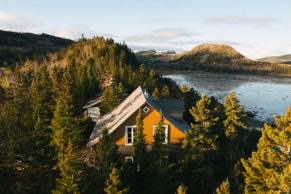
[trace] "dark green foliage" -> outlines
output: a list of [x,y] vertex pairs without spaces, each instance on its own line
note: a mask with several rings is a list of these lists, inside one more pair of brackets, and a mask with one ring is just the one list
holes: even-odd
[[277,125],[273,127],[266,124],[262,130],[262,135],[257,146],[258,150],[252,153],[251,157],[247,159],[242,159],[242,163],[244,168],[245,184],[244,193],[256,193],[260,192],[271,193],[291,193],[291,186],[290,188],[291,181],[291,166],[290,159],[291,161],[290,148],[290,139],[291,107],[289,107],[284,116],[283,113],[279,119],[276,115],[274,118]]
[[122,99],[122,95],[118,89],[119,88],[108,87],[107,86],[102,95],[102,100],[100,108],[101,114],[107,113],[108,112],[112,110],[118,105],[121,103]]
[[202,93],[201,100],[197,102],[196,107],[192,107],[190,112],[194,118],[195,123],[191,123],[192,130],[186,133],[186,137],[182,143],[182,147],[184,150],[184,158],[180,161],[181,165],[181,171],[184,183],[188,186],[190,192],[201,192],[205,193],[210,192],[215,189],[216,183],[215,178],[219,178],[215,176],[219,171],[218,162],[219,158],[219,147],[218,138],[220,134],[219,116],[219,107],[215,105],[212,99],[208,98]]
[[163,99],[169,98],[170,94],[169,88],[166,84],[162,89],[160,96],[161,94],[161,98],[165,98]]
[[102,192],[105,187],[105,181],[108,177],[110,172],[111,172],[113,166],[116,165],[117,161],[117,157],[116,150],[117,152],[117,147],[114,143],[106,128],[102,129],[102,133],[101,137],[96,145],[95,158],[95,167],[97,170],[98,177],[96,181],[98,185],[98,192]]
[[158,89],[156,88],[155,88],[152,94],[152,97],[157,100],[160,98],[160,94]]
[[109,178],[106,182],[106,187],[104,189],[105,193],[110,194],[122,194],[127,193],[127,189],[122,189],[120,188],[122,183],[121,182],[119,178],[119,173],[117,169],[115,168],[113,168],[111,174],[110,172]]
[[154,141],[152,145],[151,158],[151,168],[150,166],[152,181],[151,185],[152,187],[151,189],[153,193],[167,193],[169,187],[166,186],[169,177],[167,176],[168,174],[168,158],[167,147],[165,143],[165,135],[164,119],[163,114],[160,110],[160,117],[158,123],[155,128],[154,137]]
[[5,91],[3,87],[1,86],[1,82],[0,85],[0,103],[2,103],[4,101],[5,97]]
[[230,191],[230,186],[228,178],[222,182],[220,186],[216,189],[216,194],[228,194],[232,193]]
[[194,106],[195,106],[197,101],[200,100],[200,96],[192,87],[189,91],[185,84],[181,89],[181,92],[180,97],[183,101],[184,102],[186,111],[185,111],[184,115],[184,119],[189,123],[195,122],[194,121],[193,117],[188,109],[189,110]]
[[134,135],[133,152],[133,159],[136,164],[137,165],[138,165],[140,170],[143,169],[146,164],[148,158],[147,154],[147,150],[146,148],[147,144],[143,130],[144,130],[143,125],[143,121],[141,109],[139,109],[138,115],[136,119],[136,127]]
[[73,193],[83,193],[86,189],[87,185],[85,177],[84,170],[85,169],[84,165],[79,159],[75,152],[74,152],[72,144],[70,140],[69,142],[66,149],[66,155],[65,155],[63,160],[59,162],[58,166],[60,170],[60,178],[57,179],[57,183],[56,187],[52,192],[52,193],[59,194],[68,193],[66,194]]

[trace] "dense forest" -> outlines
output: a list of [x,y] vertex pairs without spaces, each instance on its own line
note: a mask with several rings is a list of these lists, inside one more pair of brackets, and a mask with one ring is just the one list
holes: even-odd
[[196,47],[195,46],[192,50],[177,54],[169,52],[155,52],[154,50],[137,52],[136,55],[139,61],[145,64],[147,67],[152,68],[160,72],[172,72],[172,70],[179,71],[199,71],[212,72],[235,73],[259,74],[270,75],[291,75],[291,68],[290,64],[280,64],[280,61],[270,61],[266,62],[258,60],[252,60],[244,56],[240,53],[230,46],[221,44],[203,44]]
[[[179,87],[169,79],[163,78],[152,70],[147,69],[145,65],[139,64],[133,52],[124,44],[115,43],[112,39],[97,37],[91,39],[82,38],[65,49],[15,65],[0,85],[0,193],[7,193],[155,193],[261,193],[287,193],[291,191],[290,135],[291,115],[291,107],[280,117],[275,117],[276,126],[265,125],[261,132],[247,128],[245,124],[246,115],[234,92],[230,93],[222,105],[213,97],[200,96],[193,88]],[[83,104],[102,91],[101,113],[104,114],[113,109],[138,86],[145,88],[155,99],[180,98],[185,102],[186,111],[184,117],[193,129],[186,133],[186,138],[181,141],[181,153],[175,154],[167,151],[167,145],[163,144],[163,117],[161,117],[156,129],[152,150],[147,151],[141,114],[136,119],[135,139],[133,146],[133,162],[122,163],[118,158],[117,148],[105,127],[102,131],[102,136],[99,142],[88,152],[85,146],[93,127],[92,122],[84,115]],[[89,154],[92,160],[87,160]]]

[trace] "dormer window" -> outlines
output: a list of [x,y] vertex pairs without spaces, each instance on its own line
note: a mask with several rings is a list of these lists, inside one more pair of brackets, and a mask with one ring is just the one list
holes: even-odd
[[150,109],[146,106],[143,108],[144,113],[148,113]]

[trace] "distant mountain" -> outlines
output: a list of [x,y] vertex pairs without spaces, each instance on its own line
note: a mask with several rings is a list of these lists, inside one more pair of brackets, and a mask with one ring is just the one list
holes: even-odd
[[168,72],[175,73],[175,71],[196,71],[219,72],[246,73],[273,74],[291,74],[291,66],[276,64],[254,60],[247,58],[230,46],[222,44],[203,44],[196,47],[191,50],[183,53],[175,54],[161,53],[163,52],[147,51],[137,52],[136,55],[139,61],[140,62],[145,64],[149,68],[151,68],[161,72]]
[[44,54],[50,52],[56,51],[66,47],[73,43],[73,41],[68,39],[61,38],[46,34],[41,34],[23,33],[6,31],[0,30],[0,66],[4,67],[9,65],[20,61],[24,61],[26,58],[30,58],[35,56]]
[[276,56],[266,57],[258,59],[260,61],[268,62],[273,63],[280,63],[287,64],[291,64],[291,54],[286,55]]

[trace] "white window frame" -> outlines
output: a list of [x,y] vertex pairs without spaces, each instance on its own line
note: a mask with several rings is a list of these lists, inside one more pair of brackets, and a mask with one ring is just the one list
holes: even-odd
[[[133,145],[134,139],[134,128],[136,128],[136,125],[131,125],[129,126],[125,126],[125,145],[129,146]],[[132,134],[132,142],[130,143],[128,143],[128,133],[129,127],[132,131],[131,130]]]
[[130,162],[128,161],[133,162],[133,157],[132,156],[128,156],[126,157],[125,158],[125,162]]
[[[162,126],[165,127],[165,142],[162,144],[168,144],[168,131],[169,125],[165,124]],[[153,135],[155,135],[155,130],[157,125],[156,123],[153,127]]]
[[[148,113],[150,110],[148,106],[145,106],[143,109],[144,114],[145,113]],[[146,109],[147,109],[147,110],[146,111]]]

